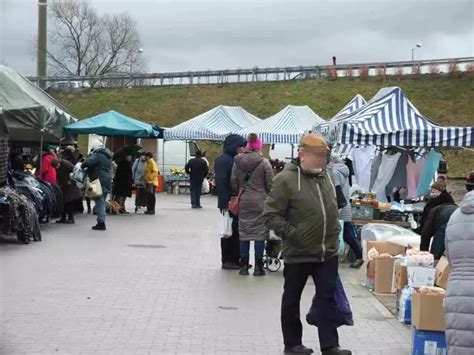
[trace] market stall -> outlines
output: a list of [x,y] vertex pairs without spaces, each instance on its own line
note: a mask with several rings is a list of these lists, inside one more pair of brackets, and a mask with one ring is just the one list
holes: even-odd
[[220,105],[212,109],[173,127],[165,130],[164,135],[164,140],[197,140],[224,141],[225,137],[231,133],[253,125],[261,120],[248,112],[239,106],[228,106]]
[[307,106],[298,106],[288,105],[280,111],[273,115],[253,125],[233,132],[245,137],[250,133],[257,133],[265,144],[275,144],[279,143],[292,144],[298,144],[303,134],[311,129],[316,124],[324,122],[325,121]]
[[[59,145],[63,137],[63,126],[75,120],[61,104],[26,78],[10,68],[0,65],[0,185],[1,222],[0,229],[2,234],[11,235],[16,235],[20,242],[27,243],[31,240],[41,240],[40,221],[47,222],[49,218],[57,215],[62,208],[62,193],[47,183],[23,172],[24,163],[22,154],[25,149],[32,152],[43,151],[48,143]],[[18,158],[18,163],[16,168],[9,163]],[[38,171],[42,171],[42,159],[39,159]],[[10,149],[10,161],[7,152],[8,146],[15,149]],[[9,179],[5,180],[8,173]]]

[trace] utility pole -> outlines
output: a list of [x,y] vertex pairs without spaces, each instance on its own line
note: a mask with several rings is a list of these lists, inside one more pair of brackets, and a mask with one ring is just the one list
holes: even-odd
[[47,0],[38,0],[38,41],[37,64],[37,71],[38,83],[41,88],[45,88],[46,84],[45,80],[47,73]]

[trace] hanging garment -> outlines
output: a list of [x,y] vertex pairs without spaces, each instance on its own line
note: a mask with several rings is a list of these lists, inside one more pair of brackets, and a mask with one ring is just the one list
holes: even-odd
[[394,172],[392,177],[387,185],[387,186],[391,191],[391,192],[395,189],[393,188],[406,187],[407,185],[407,170],[406,165],[407,167],[408,154],[407,152],[403,152],[400,157],[395,168]]
[[442,154],[439,153],[432,149],[429,153],[426,159],[423,167],[421,171],[418,185],[416,193],[416,197],[422,196],[430,190],[431,183],[439,166],[439,164]]
[[378,171],[377,178],[372,189],[373,192],[385,192],[385,188],[392,178],[398,162],[401,156],[401,153],[396,153],[392,155],[390,154],[383,154],[382,161],[379,167]]
[[407,198],[410,199],[416,197],[416,193],[422,169],[424,168],[425,159],[420,159],[413,163],[413,159],[409,158],[407,164],[407,183],[408,193]]
[[375,156],[376,146],[369,146],[365,147],[359,147],[352,150],[350,159],[352,160],[353,164],[354,171],[357,182],[362,192],[368,192],[370,188],[370,173],[372,165],[373,160]]
[[371,169],[370,178],[370,189],[372,192],[372,189],[377,178],[378,172],[378,170],[382,161],[383,153],[384,152],[379,152],[375,158],[374,158]]

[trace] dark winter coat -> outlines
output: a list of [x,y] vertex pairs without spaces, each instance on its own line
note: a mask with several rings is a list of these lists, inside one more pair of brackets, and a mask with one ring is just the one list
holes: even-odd
[[446,248],[447,254],[452,271],[449,277],[447,288],[447,295],[445,299],[446,327],[446,332],[449,355],[457,355],[472,354],[474,347],[474,262],[473,254],[474,246],[474,190],[466,194],[459,209],[454,212],[449,221],[446,231]]
[[424,208],[420,222],[420,232],[422,231],[426,221],[432,209],[442,204],[446,203],[450,203],[454,204],[454,201],[452,197],[447,191],[443,191],[439,196],[432,198],[429,199],[426,204]]
[[300,167],[297,161],[286,164],[285,169],[274,178],[272,189],[266,200],[264,214],[268,227],[283,239],[282,253],[285,263],[323,262],[338,254],[340,225],[338,221],[338,208],[335,188],[329,170],[324,170],[317,175],[306,172]]
[[[259,241],[268,239],[269,235],[269,231],[265,224],[263,214],[265,199],[270,191],[274,174],[270,162],[259,153],[255,152],[247,152],[235,157],[234,166],[232,172],[231,182],[234,194],[238,194],[242,190],[239,207],[239,236],[241,241],[255,240]],[[248,176],[248,182],[245,181]]]
[[218,208],[222,210],[227,210],[229,201],[232,194],[231,177],[234,162],[234,158],[237,154],[237,148],[245,145],[245,139],[238,135],[232,134],[227,137],[224,142],[224,151],[215,161],[214,165],[215,173],[215,186],[218,197]]
[[70,175],[74,168],[73,164],[67,160],[61,158],[60,162],[60,166],[57,170],[57,183],[61,188],[63,195],[63,202],[64,204],[75,201],[81,198],[82,194],[78,186],[70,179]]
[[[451,216],[457,208],[456,204],[448,202],[432,209],[424,225],[421,235],[420,251],[430,251],[430,253],[434,255],[435,259],[440,259],[445,250],[445,233],[448,222]],[[430,241],[433,236],[433,241],[430,249]]]
[[132,167],[131,162],[126,160],[121,160],[123,161],[119,162],[117,168],[113,183],[113,187],[112,194],[115,196],[126,197],[130,197],[132,192]]
[[208,166],[205,160],[201,158],[196,157],[189,160],[185,167],[185,170],[188,175],[190,175],[190,179],[194,181],[202,181],[207,177],[208,173]]
[[111,170],[111,165],[113,153],[107,148],[98,148],[91,153],[87,158],[82,165],[82,169],[87,169],[87,175],[91,181],[99,178],[101,185],[103,193],[110,193],[112,185]]

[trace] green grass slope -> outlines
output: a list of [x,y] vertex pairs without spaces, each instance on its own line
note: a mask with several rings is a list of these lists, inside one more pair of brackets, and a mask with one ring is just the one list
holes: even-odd
[[[55,93],[56,98],[67,107],[79,118],[85,118],[109,110],[116,110],[135,118],[166,127],[173,126],[220,104],[241,106],[258,117],[264,118],[273,114],[289,104],[310,106],[320,116],[326,119],[330,118],[336,113],[356,94],[361,94],[368,100],[382,87],[399,86],[420,112],[433,121],[441,125],[474,126],[474,77],[453,78],[441,77],[436,78],[424,77],[418,79],[406,79],[402,80],[392,79],[383,81],[374,77],[364,81],[357,79],[318,80],[296,81],[281,83],[260,83],[201,86],[149,87],[97,89],[76,93]],[[451,176],[462,176],[470,169],[474,169],[474,153],[468,151],[447,153]],[[219,146],[210,144],[205,146],[210,152],[211,159],[218,152]]]

